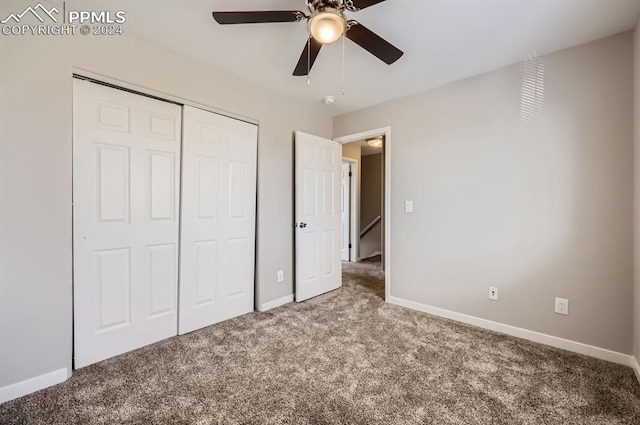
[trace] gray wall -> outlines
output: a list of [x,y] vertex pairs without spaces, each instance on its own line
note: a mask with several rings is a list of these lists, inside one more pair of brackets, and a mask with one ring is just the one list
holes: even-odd
[[[632,33],[626,33],[545,56],[544,111],[537,127],[523,136],[520,127],[520,106],[523,68],[521,64],[334,118],[334,137],[338,137],[385,126],[392,126],[391,154],[392,262],[392,296],[625,353],[632,353],[633,237]],[[554,315],[554,296],[570,299],[570,316]],[[486,299],[489,285],[500,287],[500,299],[497,303]],[[414,200],[414,214],[403,212],[404,200]]]
[[635,192],[635,227],[634,232],[635,238],[634,261],[634,289],[635,295],[634,300],[634,354],[636,359],[640,361],[640,20],[634,30],[634,128]]
[[[257,87],[177,54],[171,53],[130,37],[77,37],[0,37],[0,273],[0,387],[70,366],[72,353],[71,149],[72,125],[72,67],[79,67],[133,84],[160,91],[219,109],[259,120],[257,266],[257,303],[264,303],[293,293],[292,131],[299,130],[331,138],[332,121],[327,108],[321,104],[303,104]],[[4,1],[0,5],[0,16],[24,8],[24,1]],[[276,271],[285,270],[285,283],[276,283]]]
[[[378,216],[382,216],[382,194],[383,172],[383,154],[363,155],[361,169],[362,169],[360,214],[360,232]],[[382,252],[382,221],[379,221],[367,234],[360,238],[360,256],[364,258],[368,257],[377,252]]]

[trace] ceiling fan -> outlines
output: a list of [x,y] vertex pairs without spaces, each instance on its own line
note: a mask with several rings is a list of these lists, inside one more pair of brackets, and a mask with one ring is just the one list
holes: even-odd
[[293,73],[296,76],[303,76],[308,74],[316,59],[323,44],[330,44],[345,36],[390,66],[402,56],[403,52],[355,20],[346,20],[344,11],[355,12],[382,2],[386,0],[305,0],[310,14],[295,10],[263,11],[227,11],[213,12],[213,18],[220,24],[241,24],[307,21],[307,25],[310,36]]

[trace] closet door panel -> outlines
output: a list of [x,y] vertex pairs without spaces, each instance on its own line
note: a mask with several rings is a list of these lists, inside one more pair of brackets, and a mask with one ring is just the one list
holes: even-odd
[[177,334],[177,315],[180,161],[182,111],[180,106],[74,78],[73,87],[73,190],[74,298],[74,354],[76,367],[82,367]]
[[257,126],[192,107],[184,106],[181,235],[180,300],[179,333],[182,334],[253,311],[254,299],[255,227],[256,193]]

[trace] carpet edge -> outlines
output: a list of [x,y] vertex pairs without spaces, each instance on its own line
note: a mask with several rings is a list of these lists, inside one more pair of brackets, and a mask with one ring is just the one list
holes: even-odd
[[[392,304],[475,326],[485,329],[501,333],[572,352],[631,367],[633,367],[632,361],[636,359],[630,355],[570,340],[493,321],[428,305],[415,302],[392,296],[386,301]],[[636,372],[636,377],[640,372],[640,368]]]

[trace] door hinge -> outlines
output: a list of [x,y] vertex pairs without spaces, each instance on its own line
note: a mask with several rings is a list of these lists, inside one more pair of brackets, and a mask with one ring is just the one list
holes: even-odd
[[349,175],[349,177],[352,177],[352,173],[350,170]]
[[352,248],[352,244],[350,242],[348,247],[351,249]]

